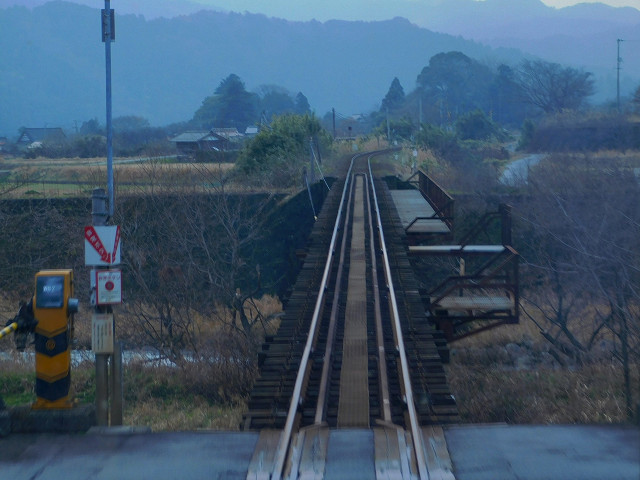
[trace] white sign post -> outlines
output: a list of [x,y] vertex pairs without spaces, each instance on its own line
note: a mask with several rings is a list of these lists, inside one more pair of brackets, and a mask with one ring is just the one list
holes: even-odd
[[112,314],[107,314],[93,313],[92,318],[92,349],[95,354],[112,354],[114,350],[114,320]]
[[122,277],[121,270],[95,270],[96,305],[110,305],[122,303]]
[[87,226],[85,229],[85,266],[102,266],[119,265],[121,261],[120,226]]

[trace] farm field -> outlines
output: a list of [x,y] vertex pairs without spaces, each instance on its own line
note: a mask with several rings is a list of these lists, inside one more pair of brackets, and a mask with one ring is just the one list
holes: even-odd
[[[48,198],[89,196],[93,188],[105,187],[107,179],[107,165],[106,158],[81,159],[77,158],[59,159],[38,158],[32,159],[0,157],[0,196],[7,198]],[[178,162],[175,156],[148,158],[115,158],[113,163],[114,181],[117,191],[123,193],[168,187],[211,188],[221,176],[233,169],[233,164],[225,163],[188,163]]]

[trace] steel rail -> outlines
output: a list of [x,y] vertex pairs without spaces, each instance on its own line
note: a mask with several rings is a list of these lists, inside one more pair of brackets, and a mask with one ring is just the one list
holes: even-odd
[[334,251],[342,216],[347,189],[350,183],[352,169],[356,159],[367,154],[363,153],[355,155],[352,159],[345,181],[338,211],[328,252],[328,257],[325,267],[306,343],[301,360],[285,425],[280,437],[275,455],[273,469],[271,476],[271,480],[281,480],[293,432],[293,428],[307,371],[308,364],[318,326],[318,321],[323,304],[330,272],[333,262]]
[[374,226],[370,193],[370,189],[374,189],[373,185],[369,186],[369,179],[365,176],[367,207],[367,211],[369,219],[369,231],[371,264],[372,276],[372,285],[374,297],[374,310],[378,358],[378,362],[380,386],[379,388],[382,402],[382,420],[391,424],[392,418],[391,413],[389,383],[384,342],[384,336],[382,324],[382,319],[380,295],[378,281],[377,266],[374,237]]
[[[391,312],[393,319],[393,326],[396,333],[396,337],[398,353],[401,361],[402,378],[405,394],[405,399],[410,420],[410,425],[415,454],[418,467],[419,479],[426,480],[430,479],[426,461],[422,435],[417,416],[409,374],[409,367],[406,355],[393,283],[391,276],[391,271],[382,226],[376,191],[374,186],[372,190],[374,199],[374,204],[378,225],[378,233],[380,241],[387,284],[391,305]],[[371,154],[368,158],[369,175],[373,186],[373,175],[371,167],[371,158],[376,154]]]
[[[337,273],[329,325],[325,349],[324,358],[315,417],[314,422],[317,425],[321,424],[325,416],[331,359],[336,332],[342,282],[342,275],[344,264],[344,259],[347,247],[347,233],[344,227],[340,250],[340,254]],[[352,207],[352,202],[348,201],[345,217],[345,227],[347,218],[349,218]],[[355,182],[351,181],[349,195],[350,200],[353,196]]]

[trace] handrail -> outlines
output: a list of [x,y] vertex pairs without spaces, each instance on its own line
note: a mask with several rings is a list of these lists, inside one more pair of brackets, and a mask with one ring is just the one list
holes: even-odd
[[[435,211],[434,215],[441,219],[451,230],[453,229],[454,209],[455,200],[434,180],[425,172],[419,169],[416,173],[411,176],[407,181],[412,184],[417,185],[418,189],[431,205]],[[417,174],[418,180],[412,180]]]
[[461,246],[466,245],[473,241],[478,233],[485,229],[496,219],[500,219],[501,223],[501,243],[506,246],[511,244],[511,207],[505,204],[501,204],[498,211],[485,213],[477,223],[464,235],[460,241]]
[[435,305],[452,292],[459,289],[506,289],[516,296],[517,290],[517,276],[518,254],[513,248],[507,247],[505,251],[509,254],[504,259],[489,272],[485,274],[482,274],[487,268],[500,260],[503,254],[496,255],[474,274],[461,276],[450,276],[443,281],[438,286],[431,290],[430,295],[443,290],[431,303]]
[[421,220],[440,220],[444,222],[450,229],[448,222],[449,221],[453,221],[453,217],[443,217],[438,215],[438,212],[435,212],[434,214],[428,217],[423,217],[419,216],[414,218],[405,229],[405,232],[409,232],[407,231],[417,222]]

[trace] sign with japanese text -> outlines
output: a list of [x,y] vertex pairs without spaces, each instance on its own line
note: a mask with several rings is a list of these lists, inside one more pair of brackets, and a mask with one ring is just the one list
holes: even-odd
[[85,229],[85,266],[98,266],[119,265],[121,261],[120,256],[120,226],[87,226]]
[[122,279],[121,270],[95,270],[96,278],[95,282],[96,288],[96,304],[101,305],[118,304],[122,303]]
[[92,349],[95,354],[109,354],[114,352],[114,319],[112,314],[104,314],[94,313],[92,316]]

